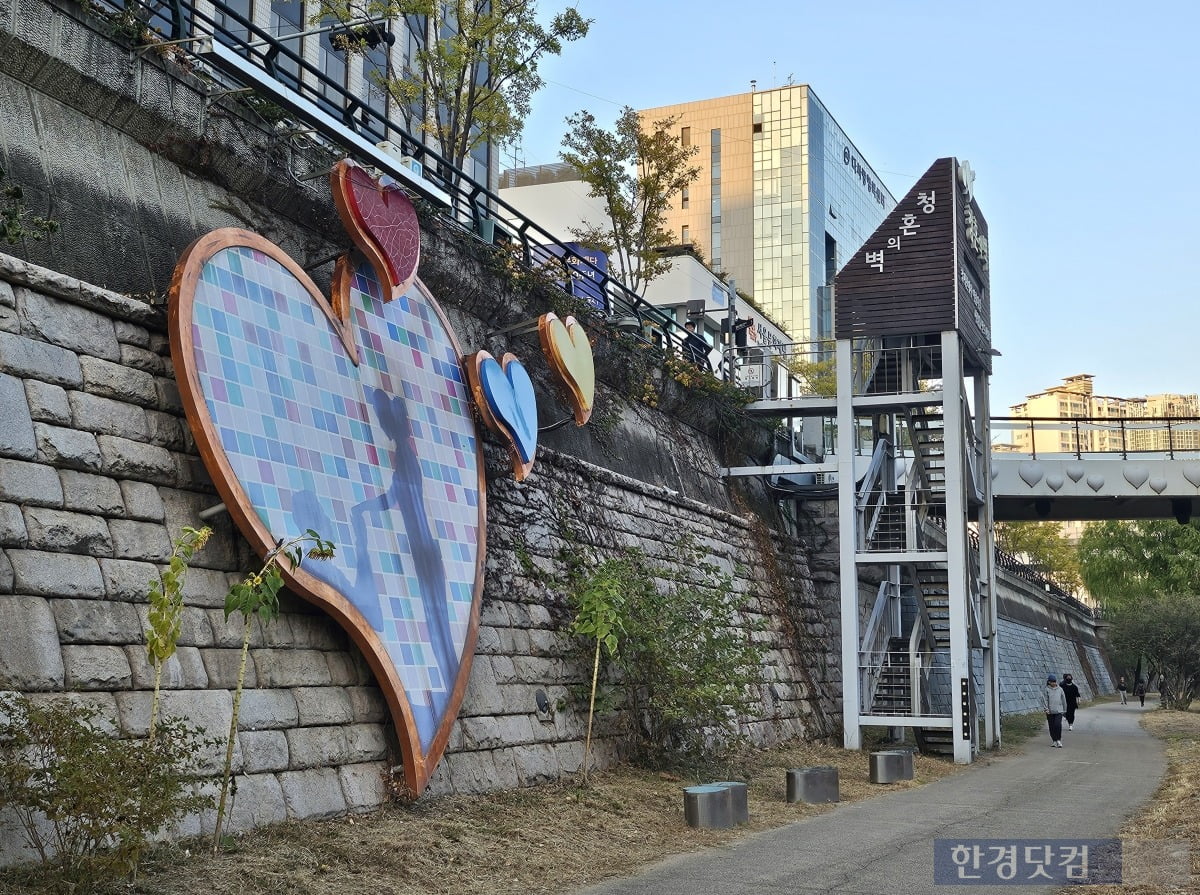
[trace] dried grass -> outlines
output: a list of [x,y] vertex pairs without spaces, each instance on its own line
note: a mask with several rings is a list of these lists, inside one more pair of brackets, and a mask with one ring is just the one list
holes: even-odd
[[[586,787],[573,782],[484,795],[431,798],[362,815],[321,822],[282,824],[239,837],[236,846],[215,857],[200,843],[161,849],[153,854],[135,881],[112,891],[166,895],[242,895],[249,892],[276,895],[329,895],[362,892],[383,895],[515,895],[565,892],[612,877],[628,875],[659,859],[716,845],[825,811],[833,807],[785,803],[786,768],[825,765],[838,767],[842,802],[860,801],[885,790],[868,782],[868,752],[850,752],[828,745],[806,744],[758,753],[751,760],[748,775],[751,823],[730,831],[696,830],[684,823],[682,787],[698,782],[626,767],[592,775]],[[919,786],[961,770],[947,760],[917,755],[914,762],[916,780],[889,785],[886,790]],[[15,889],[0,880],[0,893],[50,892],[47,880],[8,877]]]
[[1190,852],[1191,880],[1182,885],[1165,882],[1088,887],[1088,891],[1097,895],[1200,895],[1200,712],[1158,709],[1144,714],[1141,721],[1144,728],[1166,742],[1168,769],[1154,796],[1141,812],[1129,821],[1120,832],[1126,847],[1128,869],[1130,847],[1137,848],[1139,843],[1153,844],[1174,841],[1186,844]]

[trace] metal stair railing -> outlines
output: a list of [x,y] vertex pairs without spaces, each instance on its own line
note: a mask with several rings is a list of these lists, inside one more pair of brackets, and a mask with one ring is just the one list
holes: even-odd
[[892,594],[891,582],[885,580],[880,583],[872,613],[866,626],[860,646],[860,657],[859,661],[861,705],[869,707],[873,705],[882,670],[888,659],[887,643],[893,635],[888,610]]
[[894,492],[894,448],[890,439],[882,436],[876,443],[870,463],[856,492],[857,547],[861,552],[868,549],[885,508],[888,485]]

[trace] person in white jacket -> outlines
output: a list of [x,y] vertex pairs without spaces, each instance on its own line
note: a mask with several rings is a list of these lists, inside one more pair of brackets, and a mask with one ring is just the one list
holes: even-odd
[[1058,685],[1056,675],[1050,674],[1047,679],[1047,684],[1044,693],[1044,705],[1053,747],[1062,748],[1062,719],[1066,709],[1066,699],[1065,695]]

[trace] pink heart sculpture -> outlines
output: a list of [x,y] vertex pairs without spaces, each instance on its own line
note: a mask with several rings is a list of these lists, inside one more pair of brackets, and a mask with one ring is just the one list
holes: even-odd
[[241,531],[259,554],[309,527],[337,545],[332,561],[307,563],[287,575],[289,588],[334,616],[363,652],[389,702],[401,746],[406,785],[415,796],[423,790],[443,753],[464,694],[476,640],[485,554],[485,492],[482,456],[456,340],[443,312],[418,280],[393,302],[368,265],[338,271],[349,314],[344,324],[299,265],[266,238],[230,228],[202,236],[183,253],[173,278],[170,318],[172,353],[187,415],[213,482]]

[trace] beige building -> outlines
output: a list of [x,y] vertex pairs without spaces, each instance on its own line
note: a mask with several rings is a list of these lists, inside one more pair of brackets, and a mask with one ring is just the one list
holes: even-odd
[[1200,400],[1196,394],[1185,395],[1168,393],[1128,398],[1098,395],[1094,393],[1092,374],[1079,374],[1064,378],[1061,384],[1029,396],[1025,402],[1011,406],[1012,416],[1029,420],[1028,426],[1014,422],[1013,444],[1016,451],[1035,453],[1057,453],[1143,451],[1163,452],[1200,450],[1200,432],[1195,423],[1163,421],[1200,417]]
[[642,110],[643,128],[665,119],[676,118],[672,130],[684,144],[699,147],[695,162],[702,170],[697,180],[675,202],[666,223],[676,241],[698,247],[714,271],[727,274],[797,341],[811,341],[833,337],[833,276],[877,228],[896,201],[807,84],[789,86]]

